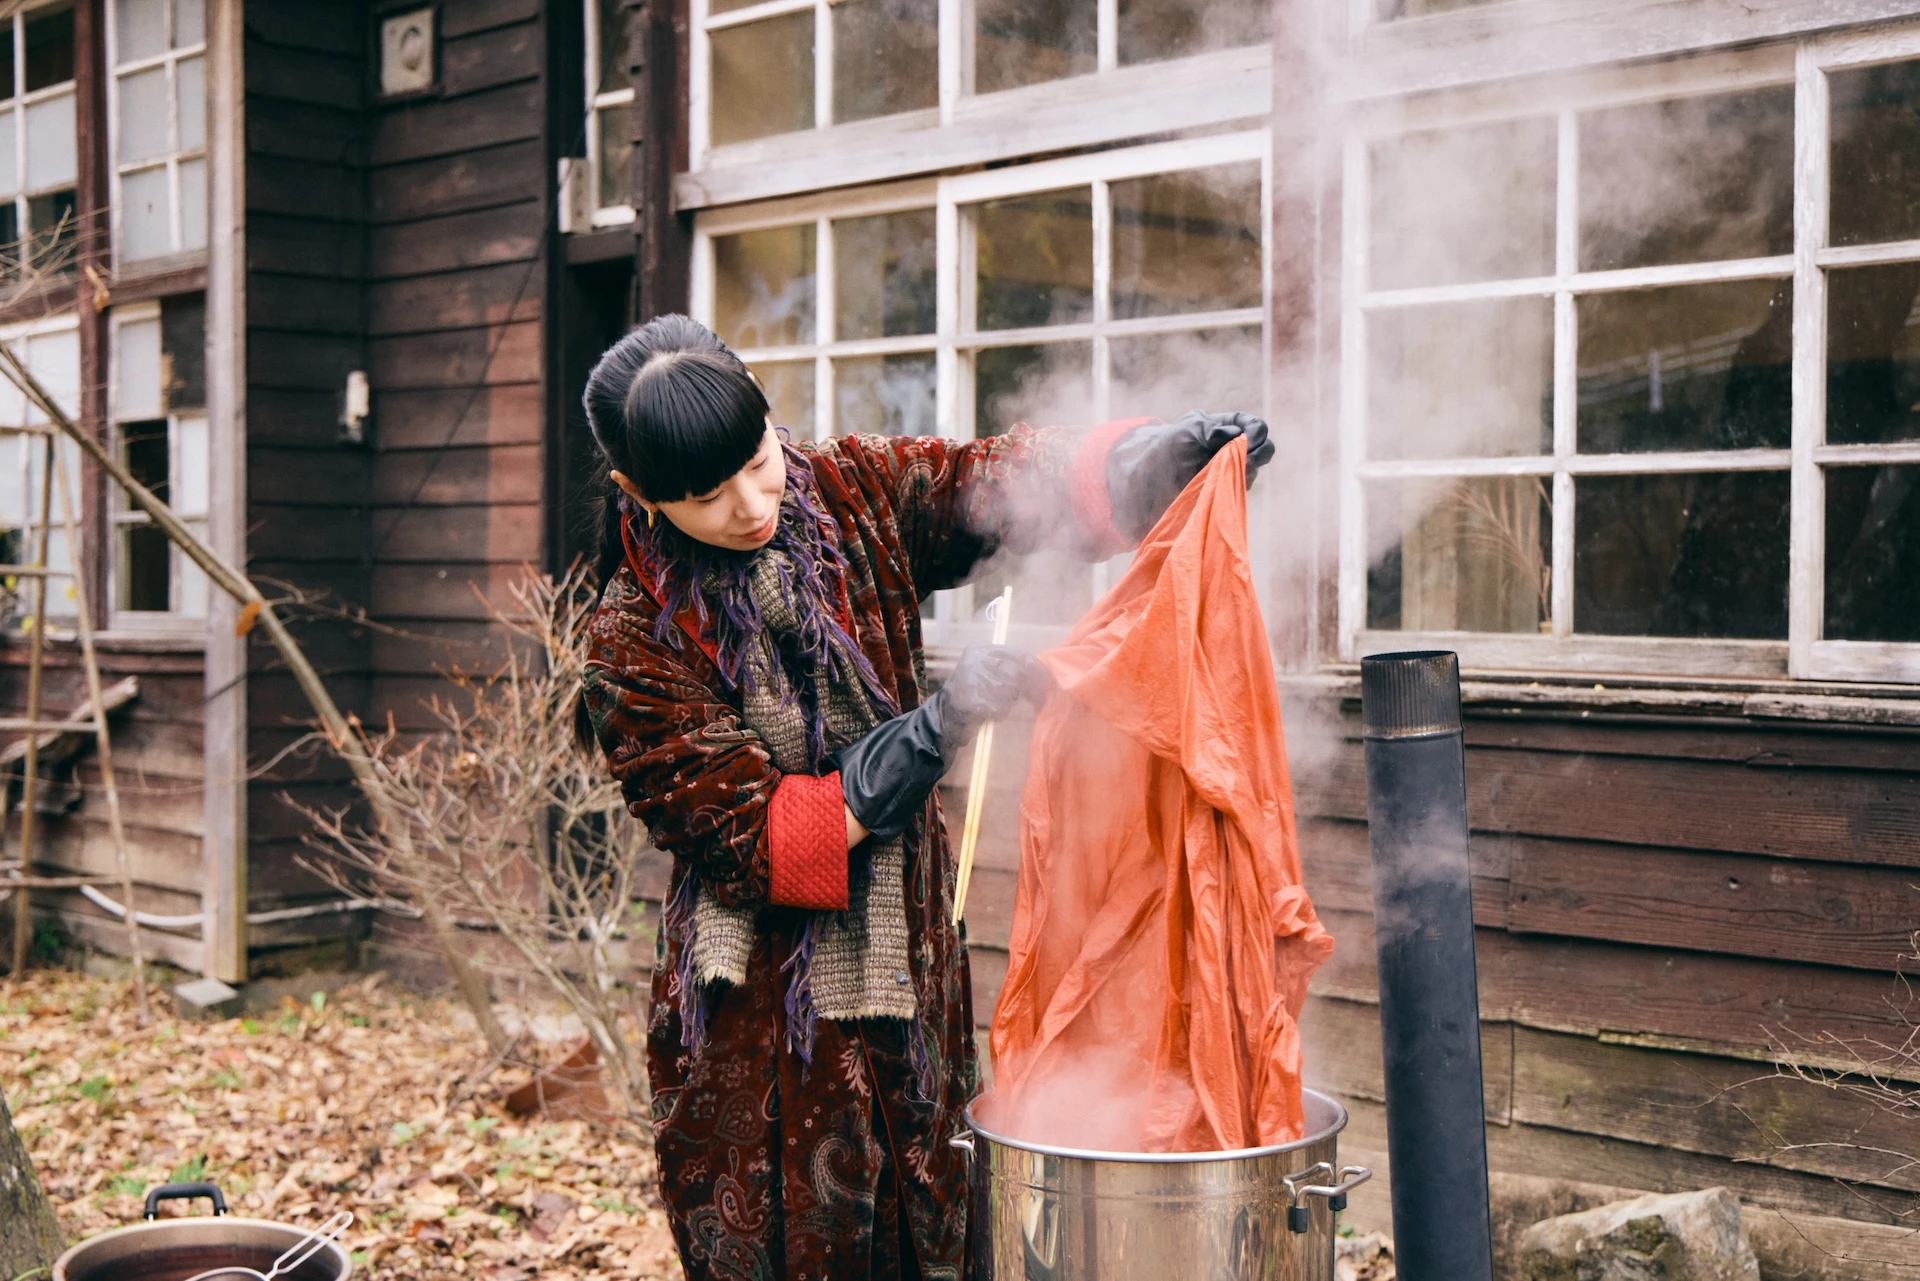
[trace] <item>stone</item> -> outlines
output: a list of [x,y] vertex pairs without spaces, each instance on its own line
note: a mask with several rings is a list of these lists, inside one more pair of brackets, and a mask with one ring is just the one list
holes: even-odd
[[1395,1281],[1396,1273],[1391,1240],[1378,1232],[1370,1232],[1363,1235],[1337,1238],[1335,1244],[1335,1266],[1334,1281]]
[[243,1003],[242,993],[214,978],[202,978],[177,985],[173,990],[176,1013],[180,1018],[193,1021],[215,1021],[237,1016],[241,1011]]
[[1761,1274],[1744,1226],[1739,1200],[1725,1187],[1687,1193],[1648,1195],[1542,1221],[1526,1230],[1520,1241],[1520,1276],[1527,1281],[1760,1281]]

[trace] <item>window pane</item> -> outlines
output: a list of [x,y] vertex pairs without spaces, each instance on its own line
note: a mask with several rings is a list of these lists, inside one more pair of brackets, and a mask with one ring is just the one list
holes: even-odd
[[166,168],[161,166],[122,176],[121,184],[121,233],[118,249],[119,257],[125,261],[138,261],[172,252]]
[[121,323],[117,328],[117,341],[113,356],[113,415],[122,420],[157,418],[163,414],[162,383],[162,337],[160,320],[156,318]]
[[1020,421],[1037,425],[1087,423],[1093,416],[1091,345],[1085,342],[984,349],[973,354],[974,378],[975,433],[977,437],[998,435]]
[[170,501],[170,452],[166,420],[124,424],[121,431],[123,453],[121,458],[132,477],[164,501]]
[[207,177],[207,161],[203,158],[180,162],[177,169],[180,205],[181,250],[205,249],[208,243],[207,228],[208,202]]
[[[189,617],[204,617],[208,611],[211,594],[211,585],[205,574],[175,548],[172,567],[178,582],[176,613]],[[207,533],[204,522],[188,522],[189,530],[205,540]]]
[[1262,297],[1260,165],[1257,161],[1114,182],[1110,188],[1112,223],[1112,315],[1121,319],[1196,311],[1260,306]]
[[76,177],[75,110],[73,94],[69,93],[49,100],[32,104],[25,108],[25,128],[27,153],[26,180],[29,190],[42,190],[55,186],[72,184]]
[[1095,0],[1056,0],[1038,5],[1029,0],[975,0],[974,92],[985,93],[1092,72],[1097,66],[1097,5]]
[[18,202],[11,198],[0,199],[0,279],[12,279],[18,276],[22,263],[28,255],[28,246],[22,242]]
[[14,31],[12,22],[0,23],[0,99],[9,99],[15,96],[16,88],[14,50]]
[[1073,189],[984,203],[972,210],[976,237],[976,327],[985,330],[1069,323],[1091,319],[1093,306],[1092,210],[1090,188]]
[[1597,111],[1580,116],[1580,266],[1592,270],[1788,254],[1792,250],[1793,88],[1782,87]]
[[711,33],[712,60],[711,139],[716,146],[810,128],[814,125],[814,13],[808,10]]
[[184,151],[198,150],[206,145],[206,124],[204,78],[204,58],[194,57],[180,60],[176,65],[176,76],[179,148]]
[[1554,270],[1557,130],[1551,117],[1468,128],[1407,134],[1377,142],[1370,151],[1370,288],[1389,289],[1546,275]]
[[74,80],[73,12],[70,3],[56,7],[31,11],[24,20],[25,68],[25,88],[29,92]]
[[812,360],[789,362],[756,362],[752,367],[767,396],[770,415],[775,425],[785,427],[795,441],[813,440],[815,436],[815,368]]
[[1153,416],[1171,420],[1192,409],[1263,414],[1264,361],[1259,327],[1114,338],[1110,345],[1111,376],[1110,415],[1115,418]]
[[[27,339],[26,363],[56,404],[72,417],[79,415],[79,342],[77,330],[68,330],[35,335]],[[28,421],[38,423],[46,420],[39,410],[28,407]],[[78,458],[69,458],[70,475],[78,476]]]
[[1369,551],[1367,626],[1382,630],[1535,633],[1548,629],[1552,527],[1548,482],[1542,477],[1498,477],[1380,484],[1367,488]]
[[631,199],[630,168],[633,146],[629,139],[631,108],[625,104],[602,109],[598,113],[598,132],[599,152],[597,168],[597,200],[599,207],[606,208],[629,205]]
[[1920,153],[1920,62],[1907,62],[1832,73],[1829,78],[1831,125],[1830,162],[1830,244],[1845,246],[1920,237],[1920,166],[1913,162]]
[[1267,0],[1118,0],[1118,60],[1123,64],[1140,63],[1265,42],[1269,36],[1271,7]]
[[16,122],[13,111],[9,109],[0,113],[0,200],[16,194],[20,191]]
[[747,7],[753,4],[761,3],[763,0],[708,0],[708,10],[710,14],[716,15]]
[[165,67],[156,67],[119,79],[119,120],[117,158],[122,164],[160,158],[170,153],[169,108]]
[[1886,641],[1920,641],[1920,465],[1830,468],[1826,470],[1826,595],[1824,636],[1830,639]]
[[938,434],[936,411],[936,357],[931,352],[835,360],[835,380],[836,434],[866,433],[899,436],[928,436]]
[[1367,429],[1369,456],[1378,459],[1405,459],[1531,455],[1552,451],[1552,300],[1545,298],[1520,298],[1376,310],[1368,314],[1369,401]]
[[75,190],[69,189],[32,197],[27,201],[31,239],[29,251],[31,260],[40,271],[69,272],[73,270],[73,251],[76,239],[76,205]]
[[1831,443],[1856,444],[1909,440],[1920,436],[1916,407],[1920,400],[1920,262],[1829,272],[1826,439]]
[[1791,435],[1792,282],[1761,280],[1587,296],[1577,300],[1579,338],[1578,449],[1587,453],[1789,447]]
[[118,63],[123,64],[161,54],[167,50],[166,24],[167,0],[115,0],[116,55]]
[[837,122],[860,120],[938,106],[938,59],[937,0],[844,0],[831,6],[834,42],[833,114]]
[[835,258],[837,338],[860,339],[933,333],[936,326],[935,214],[931,208],[836,221],[832,225]]
[[[629,68],[633,58],[630,43],[636,24],[637,10],[628,6],[627,0],[598,0],[598,52],[599,63],[596,93],[605,93],[628,87],[630,83]],[[710,12],[720,12],[721,5],[709,4]]]
[[161,302],[162,370],[165,376],[164,401],[167,410],[174,413],[206,407],[206,338],[204,293],[168,296]]
[[1576,479],[1573,629],[1583,633],[1782,640],[1787,634],[1787,600],[1789,477],[1785,472],[1583,477]]
[[141,524],[122,527],[122,556],[120,577],[119,608],[128,611],[166,612],[171,606],[171,544],[164,533],[152,525]]
[[204,43],[206,36],[206,26],[203,0],[173,0],[174,25],[173,48],[185,48]]
[[737,348],[769,347],[814,342],[816,282],[814,225],[809,223],[714,238],[716,329],[723,340]]
[[204,417],[188,416],[176,420],[176,450],[179,475],[175,477],[173,506],[182,517],[205,515],[209,509],[210,473],[208,422]]

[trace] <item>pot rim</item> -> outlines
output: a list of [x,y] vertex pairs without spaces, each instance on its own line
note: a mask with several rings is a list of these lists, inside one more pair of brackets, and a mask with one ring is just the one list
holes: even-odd
[[[61,1275],[59,1270],[69,1268],[77,1257],[104,1243],[152,1233],[176,1234],[193,1229],[269,1228],[288,1234],[284,1249],[307,1235],[309,1230],[282,1222],[228,1215],[195,1215],[140,1221],[104,1231],[70,1246],[55,1260],[53,1276]],[[320,1253],[330,1253],[350,1270],[351,1260],[347,1250],[336,1240],[325,1243]]]
[[1338,1135],[1348,1125],[1349,1115],[1342,1103],[1319,1091],[1302,1088],[1303,1099],[1310,1096],[1332,1109],[1335,1115],[1331,1123],[1319,1130],[1287,1143],[1249,1148],[1201,1152],[1152,1153],[1069,1148],[1016,1139],[995,1132],[980,1124],[976,1118],[974,1108],[979,1098],[968,1104],[963,1111],[964,1122],[973,1132],[995,1144],[1046,1156],[1095,1161],[1174,1165],[1232,1161],[1264,1157],[1300,1150]]

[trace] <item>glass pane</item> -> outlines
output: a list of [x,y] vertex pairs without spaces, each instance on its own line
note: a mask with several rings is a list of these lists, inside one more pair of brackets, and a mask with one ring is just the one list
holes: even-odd
[[[79,343],[77,331],[68,330],[32,336],[27,339],[27,365],[55,402],[69,415],[78,416],[79,368]],[[45,422],[44,416],[37,410],[29,408],[29,422]],[[78,458],[69,458],[70,466],[78,467]],[[70,471],[70,475],[78,475],[78,471]]]
[[30,261],[42,272],[71,272],[74,267],[74,249],[76,241],[76,195],[72,187],[65,190],[32,197],[27,202],[31,241],[29,248]]
[[0,199],[0,279],[13,279],[18,277],[21,266],[29,247],[22,242],[19,217],[20,209],[17,201],[11,198]]
[[206,407],[206,355],[205,294],[198,293],[166,297],[161,303],[162,369],[165,375],[164,402],[167,410],[176,413]]
[[936,411],[936,357],[930,352],[835,360],[835,434],[865,433],[898,436],[929,436],[938,434]]
[[1259,306],[1262,298],[1260,165],[1257,161],[1114,182],[1110,188],[1112,224],[1112,315],[1122,319],[1186,312]]
[[1920,465],[1827,468],[1826,473],[1825,638],[1883,641],[1920,641]]
[[0,99],[9,99],[15,96],[16,89],[14,53],[15,49],[13,24],[9,22],[0,23]]
[[1546,454],[1552,448],[1552,301],[1546,298],[1519,298],[1376,310],[1368,314],[1369,403],[1367,429],[1370,458],[1405,459]]
[[170,473],[170,450],[166,420],[124,424],[121,429],[122,460],[131,476],[165,502],[171,500]]
[[166,612],[171,606],[171,544],[164,533],[152,525],[140,524],[122,527],[122,559],[119,576],[119,608],[128,611]]
[[716,330],[724,341],[737,348],[769,347],[814,342],[816,285],[814,224],[806,223],[714,238]]
[[720,145],[810,128],[814,125],[814,13],[809,10],[713,32],[710,39],[712,53],[711,142]]
[[131,262],[163,255],[172,251],[167,174],[164,165],[122,176],[121,183],[119,259]]
[[117,326],[113,365],[113,414],[118,420],[129,420],[157,418],[163,414],[162,379],[162,344],[161,321],[156,317],[123,323]]
[[1783,472],[1581,477],[1576,479],[1573,627],[1579,633],[1783,640],[1787,625],[1789,475]]
[[[637,9],[629,7],[628,0],[598,0],[598,66],[597,92],[606,93],[629,87],[632,50],[630,43],[636,27]],[[709,12],[719,12],[723,6],[709,3]]]
[[208,422],[204,417],[190,416],[177,419],[175,425],[175,444],[178,475],[174,479],[174,496],[172,504],[180,516],[199,516],[208,513],[210,488],[210,468]]
[[1920,262],[1829,272],[1826,439],[1831,443],[1863,444],[1920,438],[1920,320]]
[[1088,423],[1094,415],[1091,370],[1091,345],[1085,341],[986,349],[973,353],[975,428],[977,438],[1000,434],[1020,421],[1036,425]]
[[[42,190],[55,186],[72,184],[76,177],[75,109],[73,94],[69,93],[52,99],[32,104],[25,108],[25,129],[27,154],[26,179],[28,190]],[[164,128],[164,100],[162,120]]]
[[1058,0],[1037,4],[1029,0],[975,0],[974,92],[987,93],[1092,72],[1097,66],[1097,0]]
[[190,152],[206,146],[206,124],[204,74],[204,58],[194,57],[180,60],[176,65],[176,77],[179,149]]
[[1263,414],[1264,361],[1259,327],[1116,338],[1110,341],[1111,378],[1110,417],[1153,416],[1171,420],[1194,408],[1220,412],[1240,411]]
[[13,196],[20,191],[16,122],[13,110],[0,111],[0,199]]
[[71,4],[30,11],[24,21],[25,67],[25,87],[28,92],[72,81],[74,77],[74,24]]
[[1467,128],[1406,134],[1376,142],[1370,151],[1370,289],[1391,289],[1546,275],[1554,270],[1557,132],[1554,120],[1545,117]]
[[1832,73],[1829,78],[1831,123],[1830,162],[1830,244],[1845,246],[1920,237],[1920,166],[1913,162],[1920,153],[1920,62],[1906,62]]
[[1118,0],[1118,59],[1125,65],[1193,55],[1219,49],[1263,43],[1270,37],[1270,0]]
[[938,63],[937,0],[844,0],[831,6],[834,42],[833,114],[836,122],[860,120],[938,106]]
[[990,202],[974,207],[972,211],[976,241],[976,327],[984,330],[1072,323],[1091,319],[1093,307],[1092,209],[1090,188],[1073,189]]
[[1578,450],[1588,453],[1789,447],[1791,434],[1792,282],[1760,280],[1586,296],[1577,300],[1579,333]]
[[627,206],[631,200],[630,169],[633,146],[629,139],[631,108],[625,104],[598,110],[598,128],[597,201],[600,208]]
[[118,110],[119,121],[117,158],[122,164],[160,158],[171,152],[166,67],[154,68],[120,78]]
[[1580,266],[1584,271],[1788,254],[1793,246],[1793,87],[1782,87],[1616,108],[1580,116]]
[[755,362],[752,368],[767,396],[770,416],[775,425],[785,427],[796,442],[815,439],[815,366],[812,360],[790,362]]
[[166,30],[167,0],[115,0],[116,59],[118,63],[123,64],[151,57],[165,52],[168,46]]
[[204,249],[208,244],[207,227],[208,204],[207,167],[205,158],[181,161],[177,168],[180,205],[181,250]]
[[1408,482],[1370,486],[1367,491],[1369,539],[1367,627],[1381,630],[1534,633],[1549,630],[1551,543],[1550,491],[1542,477],[1500,477]]
[[[211,595],[211,585],[204,573],[175,548],[172,567],[178,586],[175,612],[186,617],[203,617],[207,614]],[[189,522],[188,529],[203,539],[207,536],[204,522]]]
[[927,334],[936,328],[935,214],[931,208],[836,221],[832,225],[835,257],[837,337],[844,340]]
[[715,15],[743,8],[762,2],[762,0],[708,0],[708,12]]
[[204,43],[206,36],[206,26],[203,0],[173,0],[174,25],[173,48],[185,48]]

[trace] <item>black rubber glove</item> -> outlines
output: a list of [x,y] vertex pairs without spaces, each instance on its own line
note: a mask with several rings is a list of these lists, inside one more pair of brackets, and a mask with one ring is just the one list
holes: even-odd
[[1172,423],[1144,425],[1124,434],[1112,447],[1104,464],[1114,528],[1131,543],[1140,540],[1220,448],[1244,434],[1247,440],[1247,482],[1250,487],[1259,468],[1272,459],[1274,451],[1266,421],[1247,413],[1217,414],[1194,410]]
[[946,683],[917,708],[885,722],[830,756],[829,765],[840,772],[846,805],[871,835],[887,840],[904,832],[959,751],[987,721],[1002,719],[1022,696],[1033,697],[1044,681],[1044,669],[1030,656],[1002,646],[968,646]]

